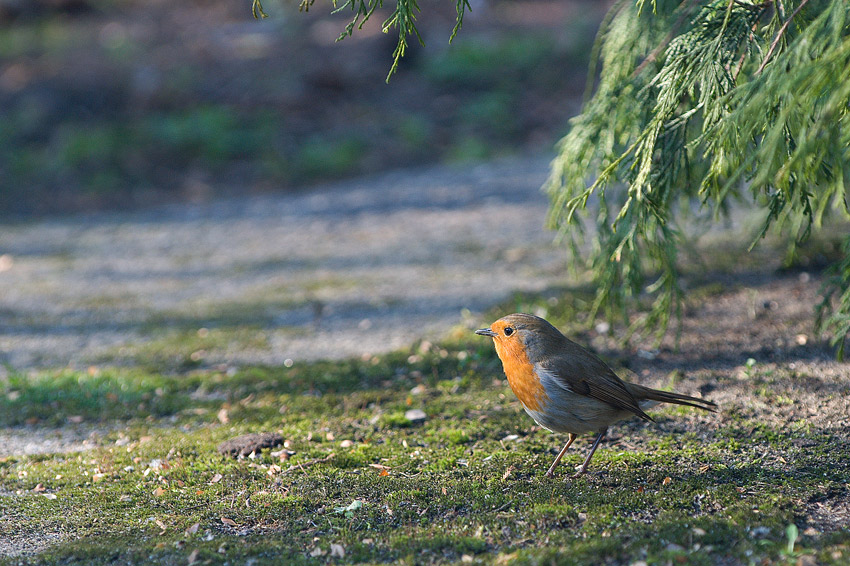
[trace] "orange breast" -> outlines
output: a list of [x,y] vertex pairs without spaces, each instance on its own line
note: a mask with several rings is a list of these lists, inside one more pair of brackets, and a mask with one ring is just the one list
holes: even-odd
[[513,392],[526,408],[537,411],[544,405],[548,403],[549,399],[540,381],[521,344],[517,340],[497,339],[494,340],[497,353],[502,362],[504,371]]

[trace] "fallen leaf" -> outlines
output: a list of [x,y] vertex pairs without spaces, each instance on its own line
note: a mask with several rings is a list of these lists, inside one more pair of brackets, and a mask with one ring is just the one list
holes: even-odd
[[227,409],[223,407],[219,410],[217,414],[217,418],[221,423],[222,424],[228,424],[229,422],[229,417]]
[[190,554],[188,558],[188,564],[190,565],[194,564],[197,560],[198,555],[199,551],[195,548]]
[[164,495],[165,494],[165,490],[160,486],[154,490],[153,495],[156,497],[160,497]]
[[231,519],[223,516],[219,518],[223,524],[233,527],[237,527],[237,523]]
[[49,493],[42,493],[41,495],[46,498],[52,500],[58,499],[57,498],[57,496],[55,494]]
[[318,547],[317,547],[311,551],[310,554],[311,557],[319,557],[325,555],[326,553],[325,551]]
[[195,523],[186,530],[185,533],[187,536],[190,535],[197,533],[197,532],[199,528],[199,523]]
[[271,464],[273,465],[270,465],[268,470],[266,475],[273,476],[276,474],[281,472],[281,467],[275,464]]
[[211,483],[217,483],[223,478],[222,474],[218,473],[216,473],[212,478],[210,482]]
[[382,469],[379,474],[380,477],[388,476],[389,474],[390,473],[386,470],[388,469]]
[[352,517],[355,511],[359,509],[364,505],[363,501],[354,499],[352,503],[346,506],[335,507],[335,513],[344,513],[348,517]]
[[285,448],[283,450],[270,452],[270,455],[274,458],[278,458],[280,462],[284,462],[289,460],[293,456],[297,453]]
[[672,482],[672,478],[668,476],[669,477],[665,477],[662,482],[662,485],[667,485],[671,483]]
[[46,489],[42,483],[38,483],[33,489],[34,492],[38,493],[46,491]]

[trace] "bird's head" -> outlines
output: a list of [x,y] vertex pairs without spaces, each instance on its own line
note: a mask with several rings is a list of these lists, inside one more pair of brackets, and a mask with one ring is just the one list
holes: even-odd
[[475,334],[492,337],[497,346],[497,351],[500,347],[508,350],[512,350],[520,348],[530,354],[544,353],[548,345],[558,345],[564,338],[562,334],[546,320],[530,314],[516,313],[503,317],[492,323],[490,327],[476,330]]

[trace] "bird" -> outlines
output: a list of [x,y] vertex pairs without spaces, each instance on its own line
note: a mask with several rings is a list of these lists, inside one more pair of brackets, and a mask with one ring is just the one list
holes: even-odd
[[705,399],[653,389],[621,380],[606,363],[585,348],[570,340],[545,319],[530,314],[514,313],[496,320],[490,327],[475,330],[475,334],[492,338],[510,387],[526,411],[538,425],[553,432],[569,434],[567,442],[545,474],[549,478],[554,477],[555,468],[579,434],[590,433],[597,434],[588,455],[573,477],[578,477],[586,473],[591,459],[611,424],[633,416],[653,422],[645,410],[658,403],[670,403],[690,406],[712,412],[717,410],[717,404]]

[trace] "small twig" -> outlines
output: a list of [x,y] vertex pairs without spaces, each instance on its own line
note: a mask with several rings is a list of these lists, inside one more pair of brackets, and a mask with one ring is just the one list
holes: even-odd
[[504,504],[492,510],[495,512],[500,512],[505,510],[510,507],[513,503],[513,501],[509,501]]
[[770,47],[768,52],[759,67],[755,73],[756,76],[761,74],[761,73],[772,56],[777,47],[780,40],[782,38],[790,24],[803,7],[807,4],[809,0],[803,0],[794,11],[779,30]]
[[765,9],[769,6],[774,5],[774,0],[766,0],[760,4],[755,4],[743,2],[739,0],[735,0],[735,4],[743,8],[747,9],[754,8]]
[[295,470],[299,469],[303,471],[305,467],[309,467],[316,464],[325,463],[332,459],[335,455],[334,453],[330,453],[329,455],[323,458],[315,458],[299,464],[295,464],[291,466],[285,470],[281,471],[279,475],[284,475]]
[[686,18],[690,13],[694,3],[692,0],[683,10],[664,39],[647,56],[638,66],[634,71],[632,75],[633,78],[637,77],[644,68],[650,63],[655,61],[659,55],[666,47],[676,34]]
[[733,83],[737,84],[737,79],[741,71],[746,58],[747,51],[744,49],[739,60],[734,72],[733,77]]
[[[733,77],[733,82],[737,85],[737,79],[743,67],[743,65],[746,59],[747,52],[746,45],[742,53],[735,70]],[[754,41],[754,33],[757,27],[757,23],[753,25],[749,34],[750,41]]]

